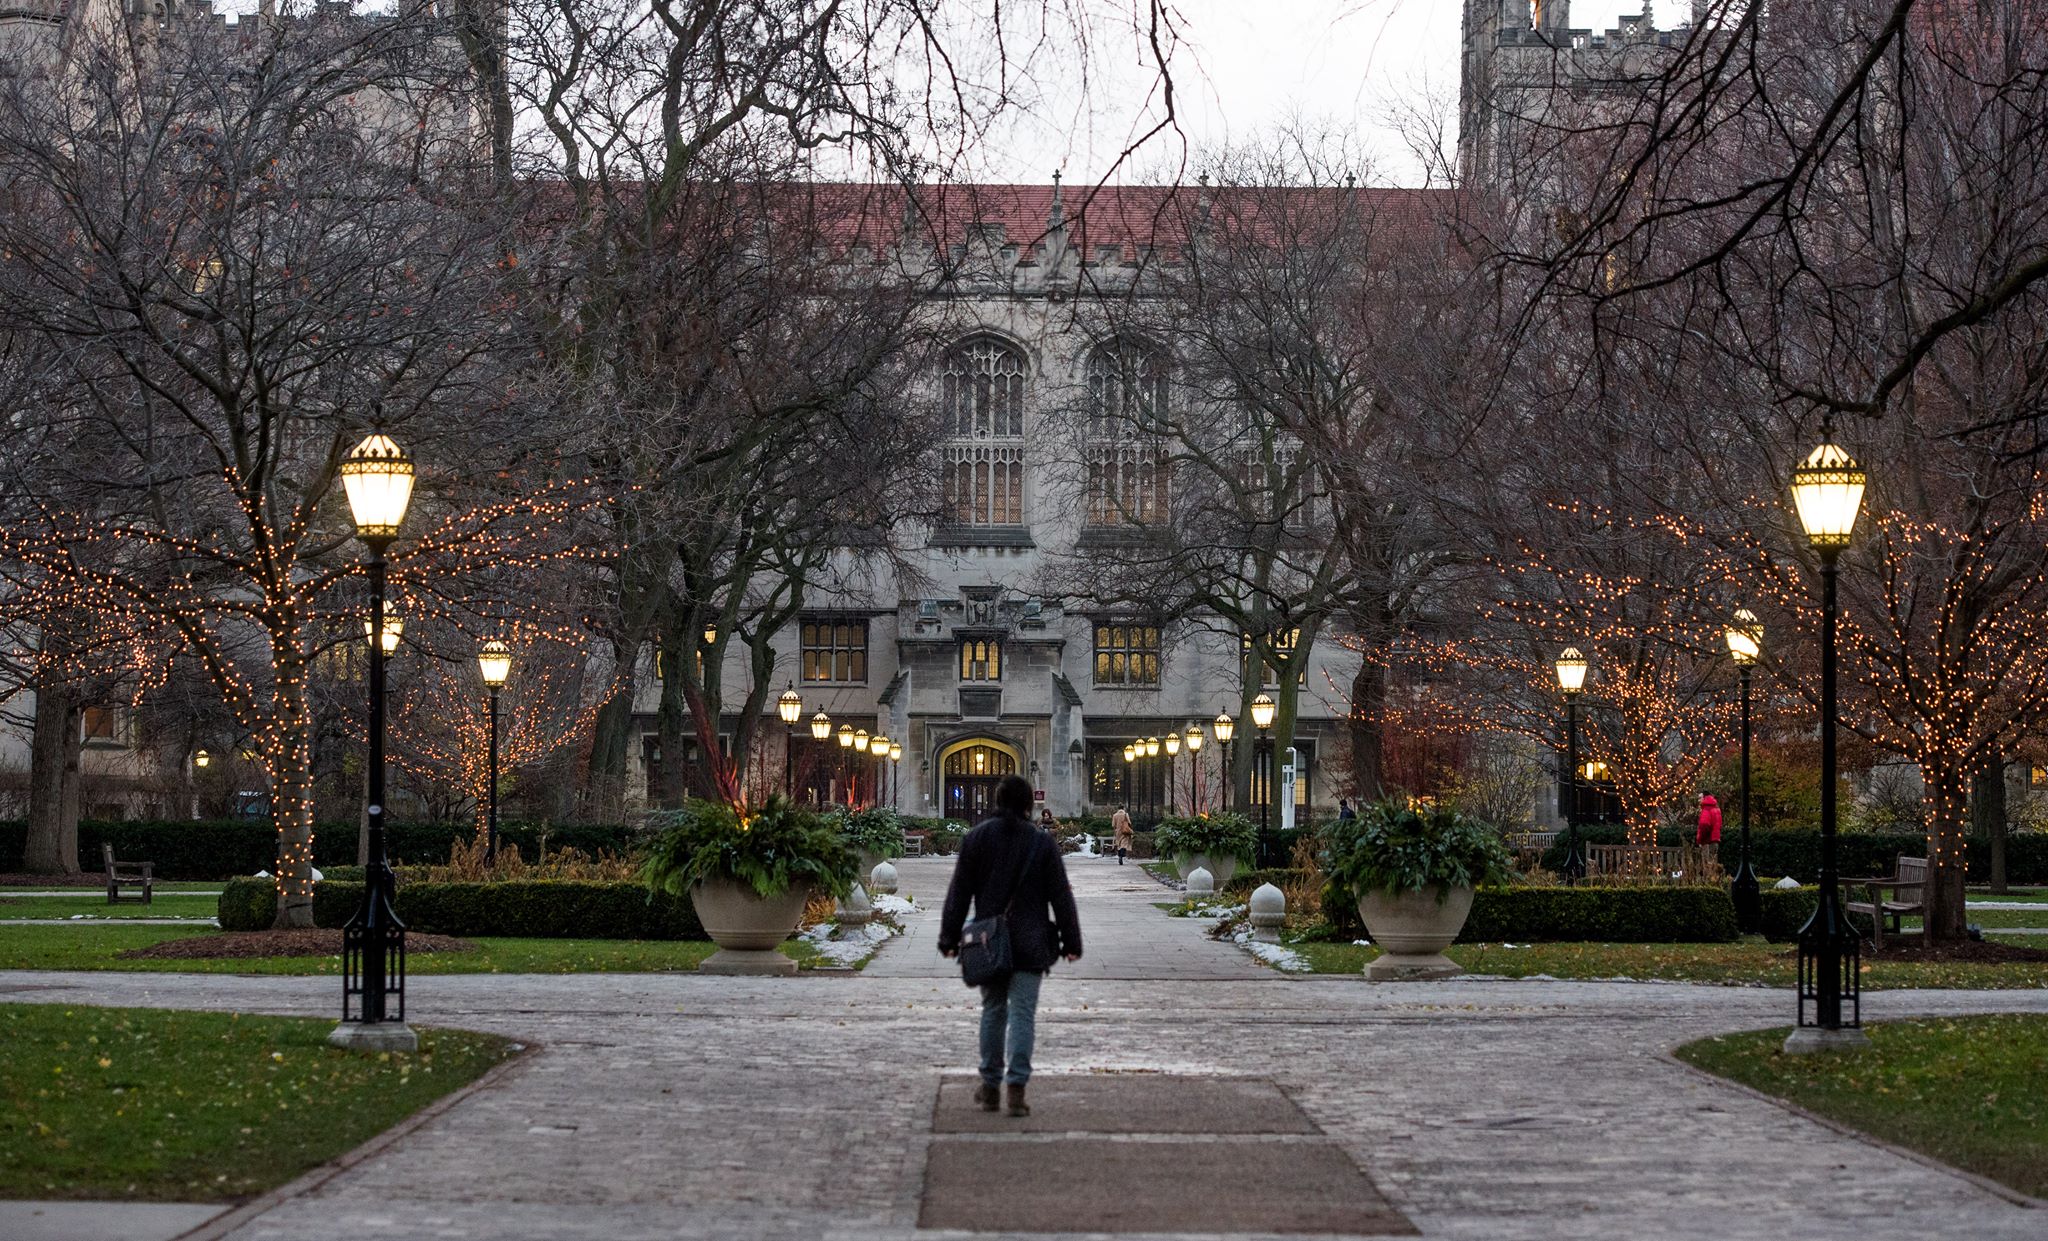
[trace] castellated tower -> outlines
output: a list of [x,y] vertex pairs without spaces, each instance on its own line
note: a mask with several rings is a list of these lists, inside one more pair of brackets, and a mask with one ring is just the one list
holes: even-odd
[[1621,113],[1634,99],[1641,84],[1693,35],[1690,24],[1658,31],[1646,12],[1619,18],[1615,27],[1603,32],[1571,26],[1569,0],[1465,0],[1463,16],[1458,167],[1461,185],[1540,197],[1545,152],[1566,126],[1577,129]]

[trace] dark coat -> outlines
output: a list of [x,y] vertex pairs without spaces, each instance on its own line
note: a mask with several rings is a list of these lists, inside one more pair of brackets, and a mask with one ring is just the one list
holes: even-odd
[[1010,940],[1016,969],[1043,973],[1061,956],[1080,956],[1083,947],[1075,902],[1058,848],[1050,836],[1023,818],[1000,814],[977,825],[963,840],[943,909],[938,949],[949,954],[957,948],[971,901],[976,919],[1010,911]]

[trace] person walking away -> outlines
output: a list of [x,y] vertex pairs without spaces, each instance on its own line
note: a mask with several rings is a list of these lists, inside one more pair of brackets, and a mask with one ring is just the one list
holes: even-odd
[[962,843],[943,908],[938,948],[947,957],[956,955],[971,903],[976,920],[1002,914],[1007,917],[1013,972],[982,986],[980,1085],[975,1100],[986,1111],[999,1110],[999,1089],[1011,1117],[1029,1116],[1026,1093],[1035,1041],[1035,1014],[1043,976],[1057,960],[1078,961],[1082,954],[1081,932],[1074,897],[1056,844],[1029,819],[1033,789],[1022,777],[1005,776],[995,790],[996,814],[974,827]]
[[1716,799],[1711,793],[1703,791],[1700,796],[1700,805],[1695,838],[1695,843],[1711,859],[1717,854],[1722,832],[1722,815]]
[[1125,808],[1120,805],[1112,816],[1113,842],[1119,864],[1123,865],[1126,857],[1135,846],[1135,835],[1132,822]]

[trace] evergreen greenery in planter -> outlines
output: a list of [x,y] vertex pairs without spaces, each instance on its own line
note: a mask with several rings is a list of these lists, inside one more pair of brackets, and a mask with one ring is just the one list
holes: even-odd
[[874,855],[885,859],[899,857],[904,853],[903,839],[904,821],[895,810],[884,807],[871,807],[851,812],[839,811],[829,816],[839,829],[848,846],[858,854]]
[[1258,835],[1256,823],[1242,814],[1224,813],[1165,818],[1152,831],[1154,852],[1165,858],[1205,855],[1211,857],[1231,857],[1248,866],[1255,858]]
[[1511,873],[1509,855],[1495,830],[1454,810],[1440,807],[1417,809],[1398,796],[1371,804],[1355,819],[1330,823],[1325,830],[1324,869],[1333,881],[1357,895],[1379,890],[1391,895],[1437,887],[1441,901],[1451,889],[1506,882]]
[[683,896],[700,880],[728,878],[751,888],[759,897],[772,898],[799,887],[836,897],[847,896],[857,877],[858,857],[833,820],[774,795],[758,809],[748,810],[709,801],[695,801],[656,820],[661,830],[640,873],[649,890]]

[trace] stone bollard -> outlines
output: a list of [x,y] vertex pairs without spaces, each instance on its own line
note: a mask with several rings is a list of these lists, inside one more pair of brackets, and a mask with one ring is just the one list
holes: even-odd
[[1799,881],[1789,876],[1782,878],[1773,885],[1776,890],[1797,890],[1800,886]]
[[873,908],[867,891],[857,882],[847,896],[837,903],[836,918],[840,929],[863,927],[873,918]]
[[1264,883],[1250,897],[1248,919],[1252,928],[1252,938],[1258,942],[1279,943],[1281,929],[1285,920],[1285,898],[1283,892],[1272,883]]
[[1214,883],[1212,874],[1205,868],[1197,867],[1187,874],[1185,887],[1186,895],[1191,900],[1212,898],[1214,894]]
[[897,869],[889,862],[885,860],[876,865],[872,870],[869,881],[869,889],[876,894],[894,894],[898,888],[899,877]]

